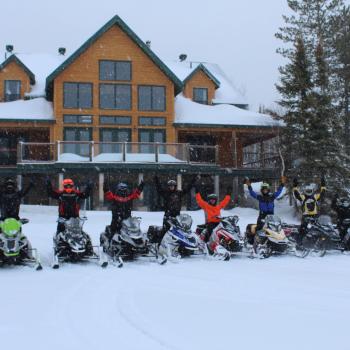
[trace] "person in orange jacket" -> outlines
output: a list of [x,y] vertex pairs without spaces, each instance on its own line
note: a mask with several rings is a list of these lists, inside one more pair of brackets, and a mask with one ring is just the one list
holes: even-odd
[[213,230],[220,222],[221,209],[225,208],[229,203],[231,199],[232,188],[230,186],[227,190],[227,193],[223,200],[218,204],[218,196],[215,194],[211,194],[207,196],[208,201],[203,200],[200,193],[198,188],[196,188],[196,200],[198,205],[205,211],[206,229],[204,240],[206,242],[208,242]]

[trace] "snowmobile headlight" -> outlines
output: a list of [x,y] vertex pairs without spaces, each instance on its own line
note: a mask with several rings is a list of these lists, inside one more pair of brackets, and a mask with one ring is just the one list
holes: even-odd
[[313,228],[312,227],[312,226],[309,222],[307,225],[308,230],[309,229]]

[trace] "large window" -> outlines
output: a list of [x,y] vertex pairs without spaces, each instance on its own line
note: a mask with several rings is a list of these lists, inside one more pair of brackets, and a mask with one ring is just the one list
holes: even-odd
[[131,85],[125,84],[100,84],[100,108],[103,109],[131,110]]
[[93,101],[92,92],[92,83],[64,83],[64,108],[73,108],[77,109],[80,108],[85,109],[89,109],[93,107],[92,99]]
[[4,99],[6,102],[13,101],[17,100],[21,98],[21,81],[17,80],[5,80],[4,83]]
[[165,111],[166,107],[166,90],[164,86],[138,86],[138,109],[141,111]]
[[109,129],[105,128],[107,129],[101,129],[100,132],[100,141],[105,143],[101,145],[101,153],[121,153],[122,151],[122,145],[120,144],[111,144],[114,142],[130,142],[131,140],[131,129]]
[[[144,143],[155,143],[153,142],[165,143],[166,141],[166,130],[164,129],[139,129],[139,142]],[[154,146],[152,145],[141,145],[140,148],[140,152],[143,153],[153,153],[154,151]],[[160,148],[160,153],[164,153],[163,147]]]
[[166,118],[164,117],[139,117],[139,121],[138,124],[142,126],[165,126],[166,124]]
[[[67,141],[67,143],[64,143],[64,147],[63,152],[66,153],[71,153],[85,157],[90,157],[90,146],[87,142],[86,144],[82,143],[73,143],[77,141],[92,141],[92,128],[64,128],[64,141]],[[70,140],[72,143],[69,143]]]
[[104,115],[100,116],[100,124],[109,125],[131,125],[131,117],[129,116],[113,116]]
[[102,60],[99,64],[99,74],[100,80],[107,81],[131,81],[131,62],[129,61],[114,61]]
[[63,118],[64,123],[69,124],[69,123],[76,124],[91,124],[92,122],[92,116],[90,115],[72,115],[68,114],[70,115],[64,115]]
[[198,103],[204,104],[208,104],[208,89],[206,88],[194,88],[193,91],[193,101],[194,101]]

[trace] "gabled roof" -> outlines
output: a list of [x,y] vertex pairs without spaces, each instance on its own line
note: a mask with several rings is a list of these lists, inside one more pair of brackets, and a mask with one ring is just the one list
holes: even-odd
[[46,89],[48,93],[52,89],[52,85],[55,78],[63,71],[83,53],[100,37],[113,26],[116,25],[120,27],[139,47],[158,67],[174,84],[175,88],[175,93],[177,94],[181,92],[183,87],[182,83],[176,76],[161,60],[132,30],[117,14],[101,28],[92,36],[81,46],[75,52],[47,77],[46,82]]
[[217,90],[217,88],[219,88],[221,83],[201,62],[188,76],[184,79],[183,84],[185,84],[189,81],[190,81],[193,76],[198,72],[201,71],[205,74],[206,74],[209,79],[213,82]]
[[35,76],[31,70],[14,54],[11,54],[0,66],[0,70],[2,70],[9,64],[13,62],[19,65],[26,73],[29,76],[31,85],[34,85],[35,83]]

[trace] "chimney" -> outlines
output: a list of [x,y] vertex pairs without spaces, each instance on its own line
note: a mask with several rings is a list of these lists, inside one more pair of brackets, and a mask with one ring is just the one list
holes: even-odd
[[182,62],[186,60],[187,59],[187,55],[185,54],[180,54],[179,56],[180,62]]
[[147,39],[146,44],[148,47],[149,48],[151,48],[151,42],[152,41],[148,40]]
[[65,55],[66,51],[66,48],[62,47],[61,46],[58,50],[58,51],[60,55]]
[[12,45],[6,45],[6,51],[11,54],[14,48],[14,46]]

